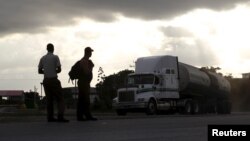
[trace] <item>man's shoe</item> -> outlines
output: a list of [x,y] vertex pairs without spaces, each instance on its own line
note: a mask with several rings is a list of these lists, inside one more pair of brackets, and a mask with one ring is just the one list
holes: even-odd
[[82,118],[77,118],[77,121],[86,121],[86,119]]
[[89,117],[88,119],[87,117],[87,120],[92,121],[97,121],[98,119],[93,117]]
[[69,121],[69,120],[62,118],[63,119],[58,119],[57,122],[66,123],[70,122]]
[[81,116],[77,116],[76,119],[77,117],[77,121],[86,121],[86,119]]
[[58,120],[54,118],[51,118],[46,121],[50,122],[57,122]]

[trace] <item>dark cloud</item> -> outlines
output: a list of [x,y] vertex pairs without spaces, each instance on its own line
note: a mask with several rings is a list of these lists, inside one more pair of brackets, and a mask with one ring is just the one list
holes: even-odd
[[115,14],[121,14],[127,17],[138,18],[149,20],[155,20],[168,19],[187,12],[194,9],[201,8],[206,8],[216,10],[222,10],[234,7],[238,3],[247,2],[250,0],[0,0],[0,20],[1,18],[0,27],[0,36],[2,35],[13,33],[28,33],[41,32],[46,31],[48,27],[53,26],[57,26],[69,24],[73,24],[76,18],[89,18],[94,20],[106,22],[110,21],[115,20]]

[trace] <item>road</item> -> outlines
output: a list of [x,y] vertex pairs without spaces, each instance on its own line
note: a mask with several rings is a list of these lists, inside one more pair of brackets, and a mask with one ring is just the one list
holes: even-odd
[[98,115],[99,121],[92,121],[78,122],[71,116],[71,123],[47,123],[42,119],[20,122],[4,122],[0,123],[0,141],[58,141],[56,140],[63,141],[207,141],[207,124],[250,124],[250,113],[234,113],[231,115],[195,115],[191,116],[177,115],[164,115],[148,116],[141,114],[132,114],[124,117],[120,117],[113,115],[104,116]]

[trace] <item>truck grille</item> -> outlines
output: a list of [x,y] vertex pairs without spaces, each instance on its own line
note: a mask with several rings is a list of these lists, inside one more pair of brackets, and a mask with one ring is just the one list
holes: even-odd
[[134,101],[134,91],[123,91],[119,92],[119,102],[130,102]]

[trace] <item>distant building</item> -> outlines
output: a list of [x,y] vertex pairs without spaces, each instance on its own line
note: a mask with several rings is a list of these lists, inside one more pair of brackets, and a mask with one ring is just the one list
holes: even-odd
[[25,97],[24,92],[25,91],[19,90],[0,90],[0,105],[16,105],[23,104],[24,102]]
[[250,77],[250,73],[243,73],[242,76],[243,79],[249,79]]

